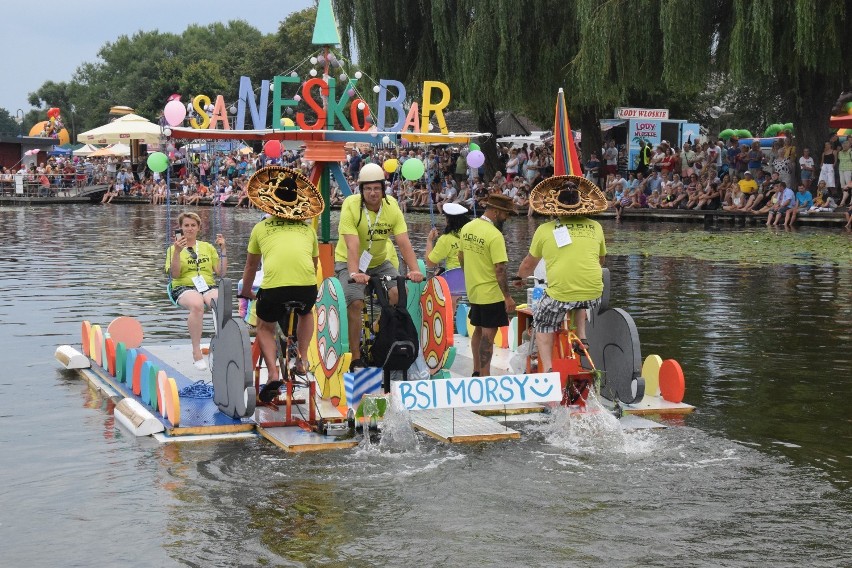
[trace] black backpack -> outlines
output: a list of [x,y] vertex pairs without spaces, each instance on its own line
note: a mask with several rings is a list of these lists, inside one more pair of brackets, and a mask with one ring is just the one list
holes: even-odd
[[[405,278],[400,276],[397,280],[397,287],[399,295],[397,305],[390,305],[387,290],[380,284],[370,284],[378,299],[381,309],[379,324],[379,329],[374,338],[369,354],[368,363],[373,366],[382,368],[386,371],[406,371],[414,363],[418,356],[419,340],[416,329],[410,314],[406,311],[407,300]],[[370,293],[369,287],[366,292]]]

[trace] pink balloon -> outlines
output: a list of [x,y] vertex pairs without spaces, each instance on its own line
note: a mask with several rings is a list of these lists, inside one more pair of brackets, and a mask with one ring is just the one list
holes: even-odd
[[183,104],[177,100],[172,100],[165,105],[164,112],[164,116],[168,124],[173,127],[181,125],[186,116],[187,111]]
[[478,168],[484,164],[485,158],[484,154],[479,150],[475,150],[468,153],[467,159],[467,164],[472,168]]
[[271,140],[266,142],[264,146],[264,152],[268,157],[273,158],[279,158],[281,155],[281,143],[277,140]]

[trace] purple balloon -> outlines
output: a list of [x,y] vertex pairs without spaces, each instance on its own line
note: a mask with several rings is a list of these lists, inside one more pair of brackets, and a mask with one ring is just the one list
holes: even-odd
[[484,154],[480,150],[476,150],[468,153],[466,160],[469,167],[474,168],[478,168],[484,164],[485,158]]
[[349,89],[347,92],[347,93],[349,97],[354,97],[355,95],[355,90],[353,89]]

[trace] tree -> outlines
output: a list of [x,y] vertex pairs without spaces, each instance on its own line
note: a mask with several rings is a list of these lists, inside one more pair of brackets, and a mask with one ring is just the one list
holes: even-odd
[[18,135],[20,132],[20,128],[14,116],[12,116],[8,110],[4,108],[0,108],[0,134],[13,135]]

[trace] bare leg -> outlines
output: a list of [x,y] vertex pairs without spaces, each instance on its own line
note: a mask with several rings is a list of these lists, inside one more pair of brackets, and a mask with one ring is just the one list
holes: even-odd
[[275,341],[275,322],[266,322],[257,317],[257,327],[256,338],[267,366],[267,384],[279,380],[279,371],[277,365],[277,347]]
[[578,338],[582,339],[586,339],[586,314],[587,310],[583,309],[578,309],[573,311],[572,317],[572,321],[575,328],[575,332]]
[[203,326],[203,319],[205,302],[201,295],[196,290],[189,290],[180,295],[178,303],[182,306],[189,310],[187,321],[188,328],[192,345],[193,360],[197,361],[202,359],[203,355],[201,351],[200,344]]
[[486,376],[490,375],[490,365],[493,354],[494,340],[498,328],[481,328],[479,346],[478,350],[471,353],[476,357],[478,356],[479,369],[482,376]]
[[299,356],[303,365],[307,365],[308,355],[308,348],[313,335],[314,323],[313,311],[307,314],[298,316],[298,320],[296,333],[298,344]]
[[552,368],[553,339],[554,335],[553,333],[548,333],[536,332],[536,344],[538,351],[538,358],[539,362],[537,372],[549,372]]
[[482,335],[480,327],[475,326],[470,340],[471,354],[473,361],[473,375],[481,375],[481,366],[479,362],[479,357],[478,357]]
[[362,316],[364,300],[356,300],[347,306],[347,312],[350,350],[353,361],[361,358],[360,345],[360,333],[362,325]]

